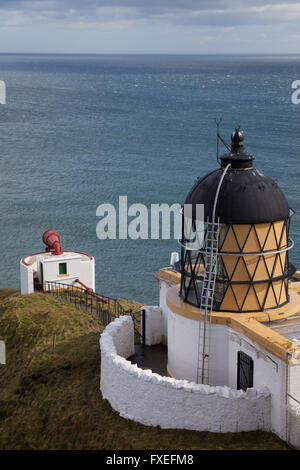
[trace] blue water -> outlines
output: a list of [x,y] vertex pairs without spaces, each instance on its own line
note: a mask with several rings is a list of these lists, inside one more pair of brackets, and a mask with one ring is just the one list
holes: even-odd
[[158,287],[153,275],[158,268],[169,264],[170,253],[179,249],[175,240],[99,240],[96,235],[96,207],[105,202],[117,204],[119,195],[127,195],[129,204],[137,202],[150,207],[151,203],[182,203],[196,178],[217,167],[214,117],[223,116],[221,134],[229,142],[232,129],[238,122],[244,130],[247,150],[256,155],[255,166],[278,182],[295,212],[290,233],[296,244],[291,256],[292,262],[300,267],[300,205],[298,188],[300,172],[300,105],[291,104],[291,82],[300,78],[300,56],[106,56],[0,55],[0,79],[7,83],[7,105],[0,105],[0,149],[1,153],[0,216],[1,256],[0,287],[19,287],[19,260],[26,254],[44,249],[40,236],[48,227],[60,231],[62,248],[89,252],[96,258],[96,290],[107,295],[131,298],[148,303],[157,303]]

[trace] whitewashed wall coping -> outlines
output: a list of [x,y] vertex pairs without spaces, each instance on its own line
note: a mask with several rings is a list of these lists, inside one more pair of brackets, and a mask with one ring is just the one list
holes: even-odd
[[261,429],[269,430],[270,424],[270,391],[265,387],[259,389],[237,390],[224,386],[209,386],[162,376],[149,370],[143,370],[125,359],[134,354],[134,335],[133,322],[131,316],[122,316],[107,326],[100,338],[101,358],[101,389],[103,398],[107,398],[113,408],[119,412],[121,416],[149,425],[158,425],[164,428],[181,428],[219,432],[231,432]]

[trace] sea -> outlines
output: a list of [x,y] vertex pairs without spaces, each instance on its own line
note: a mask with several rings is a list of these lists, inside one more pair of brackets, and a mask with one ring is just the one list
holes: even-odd
[[[290,235],[296,244],[290,253],[291,262],[300,269],[300,105],[292,102],[293,82],[300,79],[300,56],[160,55],[19,55],[1,54],[0,59],[0,79],[6,83],[6,104],[0,104],[0,237],[1,241],[0,288],[20,288],[19,263],[23,255],[45,250],[41,238],[46,229],[55,229],[60,233],[62,249],[83,251],[94,255],[96,265],[96,291],[107,296],[127,298],[154,305],[158,302],[158,285],[155,274],[159,268],[170,265],[170,254],[181,249],[176,239],[98,239],[96,229],[100,218],[96,213],[98,206],[105,203],[115,206],[117,225],[119,196],[127,196],[128,204],[143,204],[150,212],[151,204],[181,204],[197,178],[218,167],[216,159],[216,120],[222,119],[220,132],[225,142],[230,143],[230,135],[238,123],[244,131],[246,151],[255,155],[254,166],[278,182],[295,214],[292,218]],[[220,143],[220,154],[227,151]]]

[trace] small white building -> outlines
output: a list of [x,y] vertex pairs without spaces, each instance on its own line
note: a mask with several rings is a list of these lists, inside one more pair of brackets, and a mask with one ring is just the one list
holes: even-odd
[[94,257],[86,253],[75,251],[61,251],[59,237],[58,233],[52,230],[47,230],[43,236],[43,240],[46,245],[46,251],[31,254],[24,256],[20,262],[21,294],[29,294],[39,290],[47,290],[47,284],[52,283],[58,283],[62,285],[75,285],[78,287],[83,286],[94,291],[95,287],[95,268]]

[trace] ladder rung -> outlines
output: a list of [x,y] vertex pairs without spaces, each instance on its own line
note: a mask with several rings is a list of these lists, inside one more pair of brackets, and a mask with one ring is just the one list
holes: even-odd
[[206,250],[204,258],[205,264],[205,277],[203,280],[200,299],[200,307],[202,315],[204,314],[203,321],[199,323],[199,346],[197,370],[197,380],[201,379],[202,383],[209,383],[209,359],[210,341],[209,328],[211,324],[211,314],[213,307],[218,258],[219,254],[218,248],[219,238],[219,222],[208,222],[206,234]]
[[205,294],[205,298],[208,299],[213,298],[213,294],[212,291],[205,291],[207,292],[203,294]]

